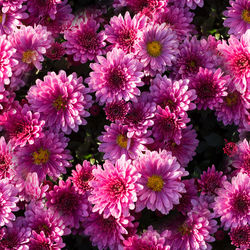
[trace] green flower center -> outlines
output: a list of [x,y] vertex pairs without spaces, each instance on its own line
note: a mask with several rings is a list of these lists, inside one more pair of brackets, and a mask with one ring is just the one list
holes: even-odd
[[53,106],[58,110],[64,109],[63,110],[65,109],[67,104],[65,100],[65,99],[62,98],[62,96],[58,96],[58,98],[53,102]]

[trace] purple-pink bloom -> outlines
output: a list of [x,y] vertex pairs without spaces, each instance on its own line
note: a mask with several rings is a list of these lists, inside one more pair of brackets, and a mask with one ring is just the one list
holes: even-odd
[[42,118],[46,121],[46,126],[53,130],[57,132],[61,130],[66,134],[70,134],[72,131],[77,132],[80,125],[86,125],[87,121],[84,119],[90,115],[86,110],[92,105],[92,98],[89,94],[89,89],[85,87],[82,83],[82,77],[77,78],[77,76],[75,72],[68,76],[64,70],[60,70],[58,75],[54,72],[50,72],[45,76],[43,81],[39,79],[36,81],[36,85],[32,86],[28,91],[27,98],[30,104],[32,109],[40,113]]
[[46,55],[49,58],[53,60],[60,60],[65,53],[65,49],[62,45],[61,43],[55,42],[53,43],[52,43],[51,47],[47,50]]
[[235,228],[232,228],[229,233],[232,244],[237,247],[241,247],[239,249],[245,250],[250,249],[250,226],[249,224],[244,226],[239,226]]
[[138,60],[134,59],[134,55],[130,54],[126,54],[123,50],[115,48],[113,50],[107,53],[106,58],[102,56],[97,56],[97,63],[91,63],[90,68],[94,71],[90,73],[90,76],[85,81],[89,84],[90,88],[94,91],[97,99],[101,105],[107,102],[119,101],[123,99],[126,101],[132,100],[142,92],[137,88],[145,84],[140,80],[143,76],[141,65]]
[[143,189],[137,193],[138,199],[136,205],[136,211],[142,211],[145,207],[153,211],[157,210],[164,214],[168,214],[173,207],[173,205],[179,204],[179,201],[181,197],[181,193],[185,193],[185,185],[181,181],[181,177],[186,176],[188,173],[180,165],[175,157],[173,157],[171,153],[164,150],[159,152],[155,151],[151,152],[147,150],[145,154],[141,154],[139,158],[135,160],[133,164],[134,164],[138,171],[141,176],[137,183],[143,186]]
[[3,0],[1,1],[2,7],[2,12],[5,13],[8,11],[15,11],[22,8],[23,7],[23,3],[27,0]]
[[104,108],[107,119],[111,121],[112,122],[119,121],[123,121],[125,117],[128,112],[129,108],[128,103],[127,103],[123,100],[119,100],[121,101],[114,101],[106,104],[105,108]]

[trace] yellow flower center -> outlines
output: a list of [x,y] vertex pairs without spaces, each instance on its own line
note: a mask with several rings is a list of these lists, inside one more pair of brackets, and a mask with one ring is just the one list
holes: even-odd
[[120,134],[119,134],[116,139],[117,144],[122,148],[126,149],[127,148],[127,144],[128,138],[127,137]]
[[225,101],[227,105],[228,106],[230,107],[236,105],[238,101],[238,95],[236,91],[232,93],[230,93],[225,97]]
[[250,23],[250,10],[246,10],[246,9],[242,11],[242,18],[245,22]]
[[36,51],[28,50],[24,52],[23,51],[22,62],[29,64],[33,62],[32,61],[36,58]]
[[150,56],[154,57],[158,57],[161,53],[162,46],[161,45],[158,41],[153,41],[148,43],[147,44],[147,52],[148,52]]
[[32,154],[34,163],[37,165],[39,165],[47,163],[49,159],[50,153],[47,149],[40,148],[39,150],[33,153]]
[[164,182],[161,176],[156,175],[152,175],[152,176],[148,178],[147,185],[147,187],[153,190],[154,191],[159,191],[157,192],[161,191],[164,185]]
[[63,96],[58,96],[58,98],[53,102],[53,106],[58,110],[65,109],[66,107],[66,101],[61,97]]
[[190,227],[185,223],[181,225],[178,229],[178,230],[182,235],[186,235],[191,233]]
[[0,15],[0,23],[2,23],[2,15]]

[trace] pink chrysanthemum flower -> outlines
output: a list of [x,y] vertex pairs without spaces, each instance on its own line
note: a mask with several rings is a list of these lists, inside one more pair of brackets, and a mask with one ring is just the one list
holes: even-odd
[[138,181],[138,184],[142,185],[144,188],[137,193],[138,199],[136,205],[136,211],[140,211],[146,207],[152,211],[159,210],[163,214],[168,214],[173,207],[173,205],[179,204],[180,194],[185,192],[185,185],[181,181],[181,177],[189,174],[180,165],[170,152],[164,150],[159,152],[155,151],[151,152],[146,150],[146,153],[141,155],[140,158],[134,161],[134,164],[138,171],[141,175],[141,177]]
[[146,93],[142,93],[142,94],[137,100],[137,102],[129,103],[129,110],[124,119],[123,123],[127,125],[128,127],[128,132],[127,134],[128,138],[132,138],[135,133],[138,137],[142,134],[146,134],[148,128],[153,126],[154,123],[153,120],[155,114],[156,108],[156,104],[150,100],[150,96]]
[[229,234],[230,236],[231,241],[234,246],[239,247],[243,250],[243,249],[245,250],[250,249],[250,225],[247,225],[243,226],[239,226],[235,228],[232,228]]
[[198,186],[201,192],[201,194],[206,195],[208,195],[214,197],[215,194],[216,196],[216,191],[218,188],[222,188],[223,186],[224,181],[227,179],[225,175],[224,176],[222,171],[219,171],[221,172],[216,171],[215,167],[213,164],[212,167],[208,167],[207,171],[203,171],[202,175],[201,175],[199,180],[198,178]]
[[97,56],[104,54],[104,47],[106,44],[104,41],[106,37],[104,31],[97,32],[100,26],[94,19],[90,19],[86,21],[82,20],[77,26],[75,26],[68,30],[64,31],[64,37],[67,41],[63,43],[66,49],[66,54],[73,55],[74,61],[80,61],[81,63],[85,63],[89,60],[96,60]]
[[230,157],[234,156],[238,150],[238,145],[237,147],[236,143],[232,142],[228,142],[225,138],[225,147],[223,149],[224,153],[228,155]]
[[232,227],[236,227],[241,225],[245,225],[250,223],[250,195],[249,197],[250,189],[250,183],[249,176],[246,174],[240,173],[232,179],[230,184],[227,180],[223,184],[223,188],[218,189],[217,192],[218,196],[215,198],[215,202],[213,204],[213,208],[216,214],[221,217],[220,219],[222,224],[226,230]]
[[248,0],[230,0],[229,2],[231,6],[226,8],[228,9],[222,13],[227,17],[224,22],[223,25],[230,28],[228,32],[230,34],[235,35],[238,39],[242,35],[249,29],[250,29],[250,4]]
[[89,236],[93,246],[97,246],[99,250],[105,249],[109,247],[110,250],[122,249],[122,242],[124,239],[124,235],[128,235],[128,227],[133,227],[132,220],[135,219],[131,216],[127,217],[122,216],[116,219],[111,216],[106,219],[101,215],[97,213],[91,213],[89,217],[84,220],[83,224],[84,228],[84,233]]
[[131,99],[135,99],[135,95],[136,96],[140,95],[140,90],[136,87],[140,87],[144,84],[141,80],[143,74],[141,71],[141,65],[138,60],[136,60],[132,54],[127,54],[121,49],[114,48],[113,50],[107,53],[106,58],[100,55],[97,59],[99,63],[94,63],[90,64],[90,68],[95,71],[90,73],[90,77],[85,80],[89,85],[95,93],[97,100],[101,105],[107,102],[119,101],[123,99],[128,102]]
[[11,221],[15,220],[16,217],[15,216],[12,212],[17,211],[19,210],[16,204],[17,203],[19,199],[17,196],[17,189],[11,184],[10,184],[8,179],[4,179],[0,180],[0,205],[1,203],[0,212],[0,225],[1,227],[7,224],[11,223]]
[[176,62],[173,67],[174,73],[175,78],[179,79],[183,79],[193,77],[198,73],[200,67],[211,69],[215,68],[214,67],[214,61],[210,51],[207,51],[207,50],[195,36],[194,35],[191,39],[189,38],[185,39],[183,43],[180,46],[180,52],[178,55]]
[[60,60],[65,53],[65,48],[62,46],[63,45],[57,42],[54,42],[48,50],[47,49],[46,56],[49,58],[53,60]]
[[14,67],[13,72],[14,70],[16,76],[20,75],[24,72],[27,72],[35,66],[38,70],[43,69],[41,63],[44,59],[43,55],[45,54],[47,49],[51,46],[52,40],[51,33],[47,31],[46,27],[38,25],[33,28],[32,26],[26,26],[22,25],[19,29],[15,29],[15,30],[9,37],[9,39],[16,50],[16,52],[13,56],[14,59],[18,60],[18,66]]
[[124,154],[121,158],[116,161],[115,165],[108,161],[105,162],[102,170],[101,166],[97,166],[97,169],[93,169],[93,174],[95,178],[91,180],[89,184],[92,189],[91,193],[88,199],[94,206],[92,210],[94,212],[99,212],[99,214],[103,214],[104,219],[110,216],[117,218],[121,217],[122,213],[125,217],[129,215],[129,210],[133,210],[135,207],[135,203],[137,199],[136,193],[143,188],[135,182],[141,177],[140,176],[135,167],[131,164],[131,160],[126,160]]
[[43,181],[47,175],[55,179],[61,175],[66,173],[66,167],[70,167],[71,165],[69,161],[72,157],[69,150],[65,148],[68,146],[69,139],[65,137],[62,133],[54,133],[46,130],[43,137],[36,140],[33,145],[28,145],[24,147],[19,149],[15,154],[17,169],[16,167],[17,175],[25,175],[25,173],[29,173],[33,172],[37,173],[39,180]]
[[167,142],[167,141],[171,140],[177,144],[178,144],[179,146],[182,135],[182,129],[186,127],[186,123],[187,123],[191,120],[186,116],[178,118],[176,114],[171,112],[167,105],[164,110],[159,106],[157,106],[157,111],[154,118],[154,125],[152,129],[153,135],[156,140],[161,141]]
[[2,7],[2,12],[5,13],[9,11],[13,11],[13,12],[17,10],[22,8],[23,7],[23,3],[27,1],[25,0],[3,0],[1,1]]
[[18,146],[22,147],[27,144],[34,144],[35,140],[43,135],[42,129],[45,123],[44,121],[39,119],[41,115],[37,112],[33,113],[30,108],[26,103],[23,107],[19,106],[8,111],[4,115],[0,120],[0,125],[2,125],[6,133],[7,138],[10,140],[10,144],[14,147]]
[[146,26],[147,19],[145,16],[141,15],[135,15],[132,19],[129,12],[126,12],[124,17],[124,19],[120,13],[119,16],[115,16],[110,19],[110,25],[105,25],[105,33],[107,36],[107,41],[111,43],[114,47],[120,48],[127,53],[136,53],[135,46],[141,38],[143,30]]
[[0,230],[0,249],[7,250],[17,249],[18,250],[27,250],[28,248],[28,244],[31,233],[31,229],[25,225],[27,224],[23,218],[24,217],[19,217],[13,222],[11,227],[2,227]]
[[88,195],[92,189],[89,183],[94,177],[93,170],[94,169],[96,169],[96,165],[91,165],[90,161],[84,160],[82,164],[83,165],[77,164],[76,166],[76,170],[72,170],[72,177],[68,178],[72,181],[73,185],[78,193],[83,194],[84,194],[87,192]]
[[177,36],[180,41],[185,39],[187,37],[193,33],[195,33],[195,28],[193,24],[190,23],[193,21],[194,13],[190,12],[188,8],[179,7],[175,6],[167,6],[167,8],[163,11],[158,13],[155,18],[154,18],[157,23],[166,23],[168,28],[169,27],[174,31],[175,31]]
[[36,202],[31,202],[27,207],[25,211],[25,216],[27,224],[27,226],[31,228],[33,235],[33,231],[34,231],[39,234],[42,232],[44,233],[46,237],[53,241],[54,240],[60,238],[64,235],[66,235],[70,233],[70,231],[65,225],[60,217],[51,210],[47,209],[40,204],[34,203]]
[[136,48],[138,52],[136,58],[140,60],[146,70],[152,75],[158,72],[162,73],[166,71],[166,67],[170,67],[175,60],[178,53],[179,52],[178,47],[179,43],[177,39],[176,33],[171,29],[167,27],[165,23],[158,25],[160,24],[148,25],[143,33],[142,38],[139,42]]
[[[232,35],[228,40],[228,44],[223,39],[222,44],[218,44],[218,51],[221,53],[224,60],[224,63],[228,72],[232,77],[237,90],[241,92],[245,92],[247,87],[249,89],[250,75],[250,29],[239,40]],[[249,5],[250,7],[250,2]]]
[[2,92],[0,89],[0,120],[3,115],[3,114],[9,110],[14,106],[17,106],[18,101],[15,100],[16,95],[14,91],[8,91],[4,89]]
[[14,165],[12,158],[13,156],[10,144],[8,142],[6,145],[5,137],[1,136],[0,141],[0,179],[9,178],[11,180],[15,173],[13,169]]
[[196,105],[192,102],[196,97],[195,91],[189,88],[189,81],[185,80],[173,81],[166,76],[162,76],[158,74],[153,80],[150,87],[150,93],[154,102],[162,108],[169,107],[170,111],[181,117],[186,116],[186,111],[195,109]]
[[194,102],[196,103],[198,110],[202,109],[206,110],[207,108],[212,109],[213,109],[216,104],[224,102],[223,101],[223,97],[227,95],[226,88],[228,84],[230,76],[223,76],[223,72],[219,69],[218,69],[214,72],[211,70],[206,69],[208,68],[200,68],[198,73],[192,78],[191,77],[189,88],[195,90],[197,97]]
[[119,100],[121,101],[114,101],[110,103],[107,103],[104,109],[108,120],[109,120],[112,122],[119,121],[123,121],[125,117],[128,112],[129,109],[128,104],[123,100]]
[[0,55],[1,59],[0,72],[0,90],[1,92],[4,91],[4,85],[8,85],[10,83],[10,79],[9,79],[12,75],[12,69],[18,62],[17,60],[13,59],[13,55],[16,51],[17,50],[13,48],[12,45],[7,39],[6,35],[2,35],[1,37],[0,35]]
[[192,200],[193,209],[187,214],[186,220],[182,221],[175,221],[176,223],[172,225],[173,229],[170,231],[166,230],[161,234],[166,237],[166,241],[171,247],[171,249],[190,249],[194,250],[207,249],[213,249],[209,243],[215,241],[214,237],[210,236],[217,231],[217,223],[214,219],[213,220],[214,216],[207,207],[209,206],[207,202],[201,199],[198,200]]
[[47,200],[47,208],[51,209],[61,217],[65,225],[71,227],[79,228],[80,224],[79,224],[88,214],[88,201],[84,197],[84,196],[77,193],[75,189],[71,184],[70,180],[65,181],[59,180],[59,186],[55,185],[52,191],[48,192],[46,196]]
[[244,173],[247,173],[249,176],[250,178],[250,147],[249,143],[245,138],[243,141],[238,143],[237,148],[237,153],[235,153],[233,158],[232,161],[232,165],[236,168],[240,170]]
[[129,139],[127,135],[128,131],[128,125],[123,125],[119,123],[111,123],[110,127],[106,125],[104,127],[106,131],[101,133],[103,134],[97,138],[102,142],[99,147],[98,150],[105,153],[103,158],[114,162],[118,159],[124,154],[126,155],[126,159],[135,159],[141,152],[146,150],[145,144],[149,144],[153,142],[152,138],[149,138],[151,132],[149,131],[145,134],[141,134],[140,136],[134,135]]
[[84,118],[89,116],[89,114],[86,110],[92,105],[92,97],[88,95],[89,91],[82,83],[82,77],[77,78],[77,76],[75,72],[68,76],[67,76],[65,71],[60,70],[58,75],[54,72],[50,72],[45,76],[43,81],[38,79],[35,86],[32,86],[29,90],[27,98],[33,110],[40,112],[41,116],[46,122],[46,126],[58,132],[60,130],[69,135],[72,131],[77,132],[79,128],[79,125],[86,125],[87,122]]
[[158,232],[154,230],[152,226],[151,226],[139,237],[138,235],[132,236],[127,239],[124,242],[123,240],[124,250],[129,250],[148,249],[167,250],[171,249],[170,248],[170,246],[165,244],[165,238],[158,233]]

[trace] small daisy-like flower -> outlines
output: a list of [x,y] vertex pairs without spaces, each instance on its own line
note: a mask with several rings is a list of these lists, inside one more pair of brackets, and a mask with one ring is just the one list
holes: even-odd
[[43,137],[36,140],[33,145],[28,145],[24,147],[19,149],[15,154],[17,169],[16,168],[17,174],[25,175],[25,173],[37,173],[39,180],[42,181],[45,179],[46,175],[48,175],[54,179],[58,178],[62,174],[66,173],[66,167],[70,167],[71,165],[69,161],[72,157],[69,150],[66,149],[69,139],[65,137],[62,133],[54,133],[46,130]]
[[53,60],[60,60],[65,53],[65,49],[60,43],[56,42],[54,42],[48,50],[47,49],[46,56],[49,58]]
[[22,147],[27,144],[34,144],[35,140],[43,135],[42,129],[45,123],[44,121],[39,119],[40,115],[38,112],[32,113],[29,106],[26,103],[23,107],[19,106],[8,111],[4,115],[1,119],[0,123],[3,127],[6,133],[7,138],[10,140],[10,144],[14,147],[18,146]]
[[79,125],[86,125],[87,122],[84,118],[90,115],[86,110],[92,105],[92,97],[88,95],[89,91],[82,83],[82,77],[77,78],[75,71],[72,75],[67,76],[65,71],[61,70],[58,75],[54,72],[48,72],[48,75],[45,76],[43,81],[39,79],[36,81],[36,85],[31,87],[28,92],[27,98],[33,110],[40,112],[41,116],[46,122],[46,126],[58,132],[60,130],[69,135],[72,131],[77,132],[79,128]]
[[149,127],[153,126],[154,123],[153,120],[155,114],[156,108],[156,104],[150,100],[150,96],[146,93],[143,93],[137,100],[137,102],[131,103],[129,103],[129,110],[125,117],[124,121],[122,122],[127,125],[128,125],[128,131],[127,135],[130,139],[135,133],[138,137],[142,134],[146,134]]
[[27,72],[35,66],[38,70],[43,69],[41,63],[44,59],[43,55],[45,54],[47,49],[51,46],[52,40],[51,33],[47,31],[46,27],[38,25],[33,28],[32,26],[26,26],[22,25],[19,29],[15,29],[15,30],[9,37],[9,39],[16,50],[16,52],[13,56],[14,59],[18,60],[18,66],[14,67],[13,71],[15,71],[15,75],[20,75],[24,72]]
[[206,194],[210,196],[214,196],[216,194],[216,190],[219,188],[222,188],[223,186],[224,181],[227,179],[225,175],[223,175],[223,172],[219,171],[221,172],[216,171],[215,167],[213,164],[212,167],[207,169],[207,171],[203,171],[202,175],[201,175],[199,180],[198,178],[198,184],[200,191],[201,189],[201,194]]
[[226,88],[227,84],[229,80],[229,76],[223,76],[223,72],[219,69],[218,69],[214,72],[211,70],[206,69],[208,68],[200,68],[198,73],[190,80],[190,88],[195,90],[196,92],[197,97],[194,102],[196,103],[198,109],[213,109],[216,104],[224,102],[223,101],[223,97],[227,95]]
[[250,147],[249,143],[245,138],[243,141],[238,143],[237,148],[237,153],[234,154],[232,161],[232,165],[236,168],[240,170],[244,173],[247,173],[249,177],[250,175]]
[[161,24],[162,25],[156,24],[152,25],[148,25],[143,34],[142,40],[137,44],[136,48],[138,52],[136,58],[140,60],[146,70],[153,76],[156,72],[162,73],[166,70],[166,66],[172,66],[172,62],[175,61],[177,55],[179,51],[178,48],[179,43],[176,36],[175,32],[171,29],[167,27],[165,23]]
[[0,71],[0,91],[4,91],[4,85],[6,85],[10,84],[10,79],[9,79],[12,75],[12,69],[18,62],[17,60],[13,59],[13,55],[16,51],[17,50],[13,48],[11,44],[7,39],[6,35],[2,35],[1,37],[0,35],[0,56],[1,60]]
[[115,165],[108,161],[104,162],[103,169],[99,166],[93,170],[94,179],[89,182],[90,186],[92,189],[91,193],[88,199],[94,206],[92,210],[94,212],[99,212],[99,214],[103,214],[104,219],[110,216],[117,218],[121,217],[122,213],[125,216],[129,216],[129,210],[133,210],[135,207],[135,203],[137,199],[136,193],[143,188],[138,184],[136,182],[140,176],[135,167],[131,164],[131,160],[126,160],[124,154],[121,158],[116,161]]
[[230,236],[231,241],[234,246],[239,247],[241,248],[239,249],[249,249],[250,247],[250,226],[248,225],[244,225],[246,226],[239,226],[235,228],[232,228],[229,234]]
[[73,185],[78,193],[82,194],[89,193],[92,189],[89,183],[94,177],[93,173],[93,169],[96,169],[96,165],[91,165],[90,161],[84,160],[82,165],[78,164],[76,166],[76,170],[72,170],[72,177],[68,178],[71,180],[72,180]]
[[132,236],[127,239],[124,242],[123,240],[124,250],[129,250],[148,249],[167,250],[171,249],[170,248],[170,246],[166,245],[165,242],[165,238],[158,233],[158,232],[154,230],[152,226],[150,226],[147,230],[143,232],[143,234],[139,237],[138,235]]
[[151,132],[150,131],[146,134],[142,134],[138,136],[134,134],[130,139],[127,135],[128,131],[128,125],[123,125],[119,123],[111,123],[110,127],[106,125],[104,127],[106,131],[101,133],[103,134],[97,138],[102,142],[99,147],[98,150],[105,153],[103,158],[114,162],[118,159],[124,154],[126,155],[126,159],[135,159],[141,152],[146,150],[145,144],[149,144],[153,142],[152,138],[149,138]]
[[[245,92],[248,84],[249,84],[250,80],[250,30],[249,30],[241,37],[240,41],[232,35],[228,40],[228,45],[223,39],[222,44],[218,44],[218,51],[221,53],[228,72],[232,77],[237,90],[241,92]],[[250,7],[250,2],[249,5]]]
[[77,25],[79,26],[74,26],[64,32],[64,37],[67,41],[63,43],[66,49],[66,54],[73,55],[74,61],[80,61],[81,63],[85,63],[89,60],[96,60],[96,58],[104,53],[104,47],[106,44],[104,41],[106,37],[105,36],[104,31],[97,33],[100,26],[94,19],[88,19],[87,21],[83,20]]
[[146,153],[141,155],[140,158],[134,161],[134,164],[141,176],[137,183],[143,186],[143,189],[137,193],[138,199],[136,205],[136,211],[141,211],[146,207],[152,211],[159,210],[163,214],[168,214],[173,207],[173,205],[179,204],[179,200],[181,197],[181,193],[185,192],[185,185],[181,181],[181,177],[188,174],[180,165],[170,152],[164,150],[159,152],[155,151],[151,152],[146,150]]
[[128,227],[133,227],[132,220],[135,219],[131,216],[127,217],[122,216],[116,219],[112,216],[105,219],[103,216],[97,213],[91,213],[90,216],[85,219],[83,223],[84,228],[84,234],[89,236],[93,246],[97,246],[99,250],[109,248],[110,250],[121,249],[122,249],[122,242],[124,239],[124,235],[128,234]]
[[135,46],[141,38],[143,30],[146,26],[147,19],[145,16],[141,15],[136,15],[131,19],[130,13],[126,12],[124,17],[124,19],[120,13],[119,16],[115,16],[110,19],[110,25],[105,25],[105,33],[107,36],[107,41],[111,43],[114,46],[123,50],[128,53],[131,52],[136,53]]
[[227,17],[224,22],[223,25],[230,28],[228,32],[230,34],[235,35],[238,39],[242,35],[249,29],[250,29],[250,4],[248,0],[230,0],[229,2],[231,6],[226,8],[228,9],[222,13]]
[[155,115],[154,121],[154,125],[152,129],[153,135],[156,140],[161,141],[168,142],[166,141],[173,140],[173,143],[174,142],[179,145],[182,135],[182,129],[186,127],[186,122],[187,124],[190,120],[187,116],[179,118],[178,118],[176,114],[171,112],[167,105],[164,110],[159,106],[157,106],[157,111]]
[[248,174],[239,173],[237,176],[233,177],[231,183],[226,180],[223,184],[223,188],[218,189],[217,192],[218,196],[215,197],[215,201],[213,205],[214,212],[219,216],[221,216],[220,220],[226,231],[231,227],[236,227],[241,225],[245,225],[250,223],[250,199],[249,195],[250,191],[250,182]]
[[189,80],[185,80],[173,81],[166,76],[162,76],[158,74],[153,80],[150,89],[150,93],[154,102],[162,108],[169,107],[170,111],[181,117],[186,116],[186,111],[195,109],[196,105],[192,102],[196,97],[195,91],[189,88]]
[[107,103],[104,109],[108,120],[109,120],[112,122],[119,121],[123,121],[125,117],[128,112],[129,108],[127,103],[123,100],[119,100],[121,101],[114,101],[110,103]]
[[55,185],[52,191],[48,192],[46,196],[47,200],[47,205],[48,209],[52,209],[56,213],[58,213],[60,217],[63,221],[65,226],[71,226],[69,227],[79,228],[81,222],[88,214],[88,201],[84,197],[84,196],[76,192],[75,188],[71,184],[70,180],[65,181],[59,180],[59,186]]
[[17,203],[19,199],[17,196],[17,189],[11,184],[10,184],[8,179],[3,179],[1,180],[0,181],[0,225],[1,227],[9,223],[11,223],[11,221],[15,220],[16,217],[15,216],[12,212],[17,211],[19,210],[16,204]]
[[97,100],[101,105],[107,102],[119,101],[123,99],[126,101],[133,99],[140,94],[140,90],[137,88],[145,84],[141,80],[143,74],[141,71],[141,65],[138,60],[136,60],[132,54],[126,54],[123,50],[114,48],[112,51],[108,52],[106,58],[100,55],[97,59],[99,63],[94,63],[90,64],[90,68],[95,71],[90,73],[90,77],[85,80],[89,85],[95,93]]

